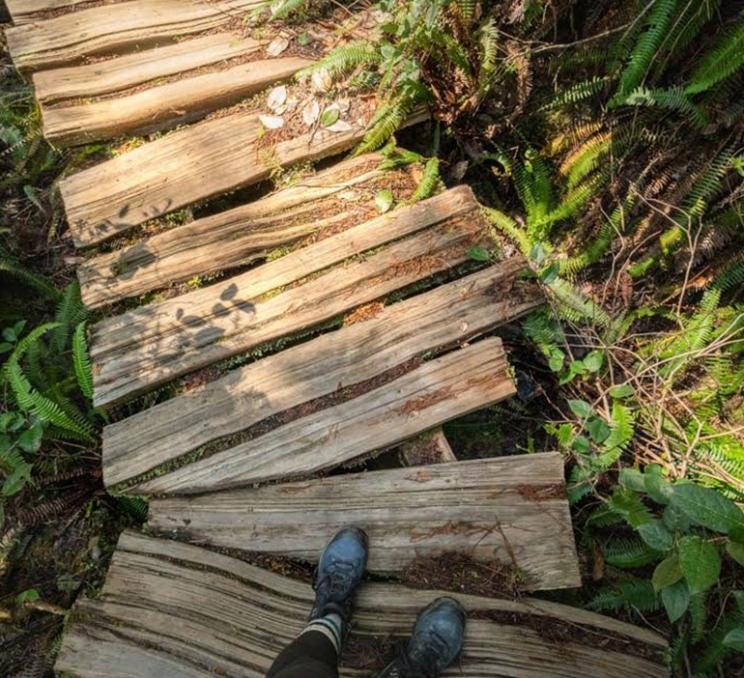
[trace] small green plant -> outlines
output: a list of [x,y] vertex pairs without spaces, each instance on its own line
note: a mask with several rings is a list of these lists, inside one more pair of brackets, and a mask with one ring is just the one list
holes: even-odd
[[[589,605],[595,610],[624,609],[650,612],[661,606],[670,622],[678,625],[678,640],[674,648],[675,662],[681,665],[689,648],[695,650],[688,658],[696,674],[707,675],[727,654],[741,651],[744,634],[744,593],[735,590],[732,601],[724,599],[722,604],[713,604],[715,599],[721,600],[720,589],[726,590],[741,575],[744,564],[744,513],[735,503],[715,490],[687,481],[670,482],[664,475],[661,466],[649,465],[643,471],[629,467],[621,471],[617,488],[589,519],[589,525],[598,530],[612,525],[613,533],[603,544],[604,562],[617,572],[616,581],[600,589]],[[627,572],[638,570],[649,573],[628,577]],[[628,534],[623,534],[618,525],[624,525]]]
[[0,347],[7,355],[1,374],[1,382],[5,389],[6,401],[13,409],[0,415],[0,469],[3,475],[2,496],[18,494],[31,479],[35,456],[44,440],[72,441],[92,446],[96,440],[97,419],[102,415],[92,409],[87,399],[92,395],[92,376],[85,335],[85,313],[77,282],[67,288],[57,308],[54,322],[41,324],[24,335],[25,320],[3,330],[3,342]]

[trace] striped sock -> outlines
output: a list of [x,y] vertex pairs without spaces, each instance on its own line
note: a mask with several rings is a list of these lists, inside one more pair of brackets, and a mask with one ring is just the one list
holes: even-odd
[[314,620],[304,629],[302,633],[313,631],[317,631],[322,633],[331,640],[337,653],[340,654],[343,634],[343,622],[341,618],[338,614],[332,613],[318,619]]

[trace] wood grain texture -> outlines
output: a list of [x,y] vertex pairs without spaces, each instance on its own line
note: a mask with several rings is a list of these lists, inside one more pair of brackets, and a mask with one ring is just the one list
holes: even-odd
[[73,11],[91,3],[91,0],[4,0],[7,8],[13,20],[14,24],[18,25],[44,19],[47,13],[58,12]]
[[[375,203],[376,190],[387,177],[395,176],[399,187],[403,178],[410,176],[409,185],[414,186],[414,169],[409,167],[394,174],[377,169],[383,158],[376,153],[340,162],[317,174],[306,177],[291,186],[254,202],[168,230],[112,252],[91,258],[79,266],[78,273],[83,301],[90,309],[200,275],[226,270],[262,258],[272,249],[288,244],[322,229],[361,222],[376,212]],[[405,186],[395,196],[402,201],[411,196],[412,189]]]
[[254,61],[218,71],[196,75],[126,95],[61,107],[41,107],[44,136],[55,146],[64,147],[104,140],[127,134],[147,134],[197,120],[222,107],[231,105],[243,98],[290,77],[302,68],[309,66],[313,62],[299,57],[282,58]]
[[42,71],[32,75],[36,98],[45,105],[66,101],[98,97],[147,84],[159,79],[218,64],[224,61],[256,53],[261,49],[261,42],[234,33],[227,32],[203,35],[161,47],[141,50],[102,61]]
[[16,67],[22,71],[35,71],[78,63],[88,56],[118,54],[126,51],[176,42],[184,36],[202,32],[222,26],[241,17],[261,0],[132,0],[114,4],[91,7],[52,18],[9,28],[6,32],[8,49]]
[[136,484],[128,492],[149,495],[198,493],[245,486],[254,483],[305,477],[356,461],[452,419],[493,404],[513,395],[515,390],[500,339],[493,338],[429,361],[392,381],[353,398],[297,419],[261,435]]
[[[55,669],[80,678],[160,678],[164,676],[262,678],[280,650],[303,629],[314,597],[310,585],[257,568],[240,560],[189,545],[125,532],[121,537],[102,591],[97,600],[80,599],[67,628]],[[663,638],[646,630],[575,608],[527,597],[515,602],[447,592],[465,606],[469,616],[462,662],[442,674],[447,678],[458,676],[466,678],[583,678],[590,675],[605,678],[661,678],[670,674],[660,660],[645,658],[636,648],[659,654],[668,648]],[[351,643],[391,636],[399,640],[407,637],[419,611],[443,592],[413,590],[390,584],[363,584],[357,598]],[[540,636],[528,620],[566,630],[569,640],[557,642]],[[362,678],[371,672],[350,668],[342,663],[341,678]]]
[[103,463],[104,483],[109,487],[132,479],[216,440],[237,434],[267,418],[377,376],[425,354],[462,341],[520,316],[544,301],[539,288],[530,281],[514,281],[526,263],[519,257],[515,257],[485,270],[387,307],[374,317],[323,335],[233,371],[211,383],[105,427],[103,434]]
[[[414,206],[405,207],[354,227],[233,278],[176,298],[132,311],[97,323],[91,333],[91,353],[94,375],[94,399],[97,405],[109,404],[265,342],[316,325],[467,260],[469,248],[482,239],[485,228],[476,201],[469,188],[458,187]],[[390,243],[386,248],[351,263],[349,258]]]
[[[133,227],[197,201],[256,183],[268,177],[272,170],[304,161],[313,161],[348,150],[363,137],[363,127],[355,126],[348,132],[335,133],[324,129],[274,144],[260,144],[263,130],[256,113],[247,112],[202,122],[180,130],[62,180],[60,190],[76,246],[94,245]],[[426,118],[423,114],[408,121],[412,123]]]
[[370,538],[369,572],[400,573],[418,557],[435,557],[451,552],[465,553],[478,562],[498,561],[523,573],[525,590],[578,587],[581,583],[564,483],[563,459],[559,453],[525,455],[342,475],[321,479],[191,497],[175,497],[151,501],[148,524],[154,531],[195,543],[284,556],[313,562],[331,535],[347,524],[362,527]]

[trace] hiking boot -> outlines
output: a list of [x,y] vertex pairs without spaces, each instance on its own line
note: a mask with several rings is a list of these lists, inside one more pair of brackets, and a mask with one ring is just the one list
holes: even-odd
[[457,658],[463,648],[466,613],[463,607],[456,601],[450,598],[439,598],[426,608],[419,616],[404,652],[381,673],[377,678],[436,678]]
[[338,614],[346,624],[350,614],[353,595],[363,576],[366,566],[368,554],[368,542],[366,534],[360,529],[352,527],[342,529],[332,538],[321,555],[315,572],[313,586],[316,593],[316,598],[311,614],[311,620],[318,619],[332,613]]

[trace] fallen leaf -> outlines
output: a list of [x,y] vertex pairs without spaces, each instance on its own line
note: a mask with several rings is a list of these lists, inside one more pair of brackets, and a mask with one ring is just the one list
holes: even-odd
[[267,99],[268,108],[275,113],[282,113],[286,107],[285,104],[287,100],[287,87],[283,85],[273,88],[270,92]]
[[375,198],[375,204],[377,208],[380,213],[386,213],[391,209],[394,199],[392,192],[388,189],[383,189],[378,192]]
[[312,89],[317,92],[324,93],[330,89],[332,85],[332,79],[329,73],[326,69],[320,69],[313,72],[311,78]]
[[337,133],[344,132],[348,132],[354,129],[352,125],[346,121],[342,120],[338,120],[338,121],[331,125],[327,126],[326,130]]
[[312,126],[318,119],[320,115],[320,106],[317,101],[313,100],[307,104],[303,109],[302,115],[304,123],[308,126]]
[[325,127],[329,127],[335,124],[339,120],[340,114],[339,110],[336,108],[327,108],[321,116],[320,120],[321,124]]
[[260,114],[259,119],[263,126],[267,129],[276,129],[280,128],[284,126],[284,119],[279,116]]
[[274,57],[278,56],[284,52],[289,46],[289,39],[279,36],[268,45],[266,51],[268,55]]

